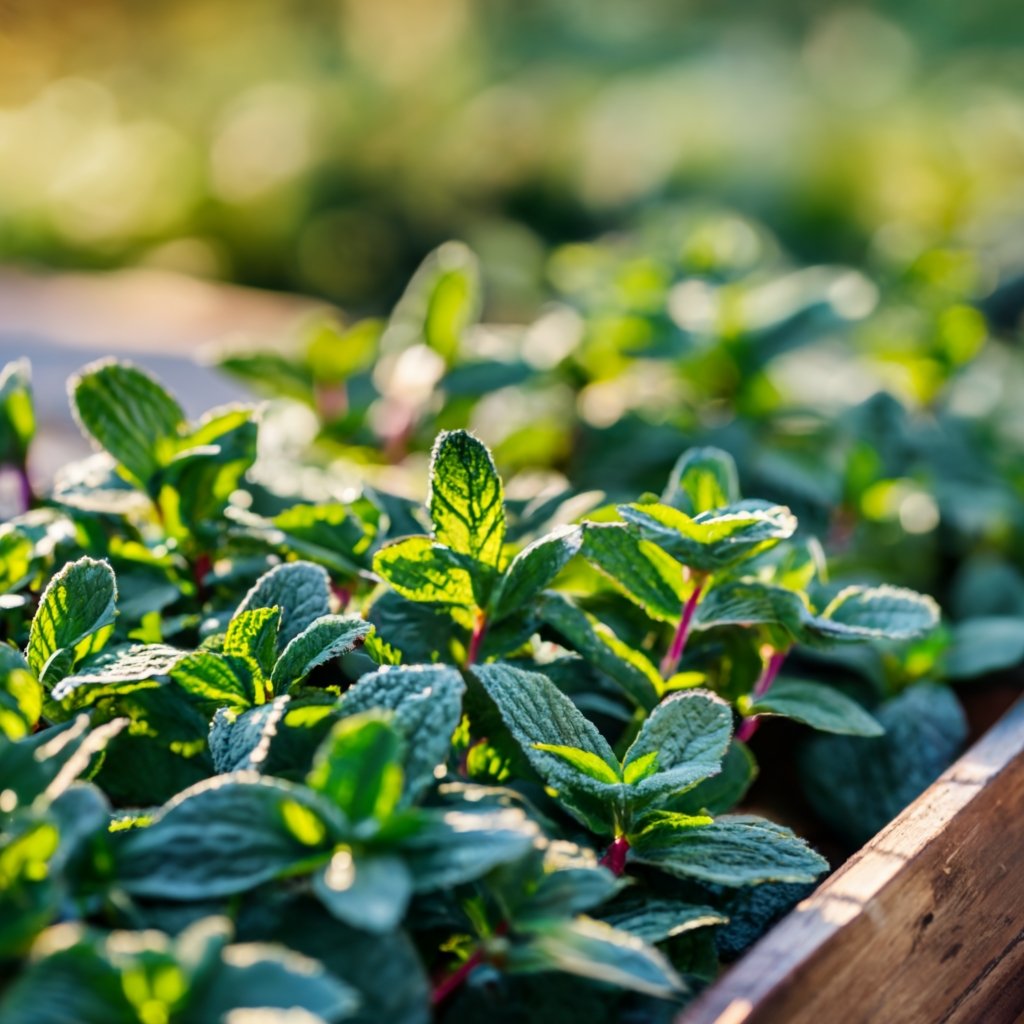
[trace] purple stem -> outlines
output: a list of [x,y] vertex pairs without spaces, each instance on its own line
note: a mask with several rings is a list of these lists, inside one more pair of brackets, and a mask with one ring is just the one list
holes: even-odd
[[27,471],[27,467],[23,463],[15,466],[19,483],[19,488],[22,510],[26,512],[30,511],[33,507],[35,503],[35,497],[30,478]]
[[704,584],[704,578],[697,578],[694,588],[684,604],[679,622],[669,650],[661,661],[660,670],[663,679],[668,679],[674,674],[680,662],[689,634],[691,622],[701,596]]
[[[764,665],[762,672],[753,689],[751,695],[755,700],[765,695],[773,684],[786,657],[788,652],[782,651],[773,651]],[[735,738],[746,743],[753,736],[759,726],[759,716],[755,715],[742,721],[735,734]]]
[[610,870],[617,877],[622,876],[625,870],[627,856],[630,846],[628,838],[624,835],[616,836],[601,859],[599,863]]

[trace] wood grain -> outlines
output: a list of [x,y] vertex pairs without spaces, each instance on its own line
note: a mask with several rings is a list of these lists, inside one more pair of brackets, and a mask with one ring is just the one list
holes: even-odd
[[1007,1024],[1024,1019],[1024,704],[1022,700],[918,799],[761,940],[711,988],[677,1018],[676,1024],[895,1024]]

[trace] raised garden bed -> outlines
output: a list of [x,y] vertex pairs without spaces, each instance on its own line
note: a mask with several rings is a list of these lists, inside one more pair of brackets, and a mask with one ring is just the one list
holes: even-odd
[[677,1024],[775,1024],[830,1021],[921,1024],[926,1021],[1003,1023],[1019,1021],[1024,1010],[1024,885],[1018,869],[1024,845],[1024,702],[1018,702],[920,797],[767,934],[744,957],[677,1019]]

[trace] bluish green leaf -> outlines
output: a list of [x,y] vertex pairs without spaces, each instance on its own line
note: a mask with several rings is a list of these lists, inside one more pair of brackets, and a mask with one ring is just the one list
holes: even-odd
[[737,706],[744,716],[765,715],[777,715],[799,721],[820,731],[858,736],[880,736],[884,731],[879,723],[861,706],[832,687],[821,683],[784,677],[775,681],[768,693],[754,699],[741,697]]
[[348,850],[343,848],[336,852],[326,867],[315,875],[313,881],[314,892],[331,914],[352,926],[376,934],[391,932],[401,923],[412,895],[412,879],[402,859],[395,856],[362,854],[354,858]]
[[327,615],[316,620],[291,641],[283,650],[273,670],[272,680],[276,687],[291,685],[301,680],[318,666],[354,650],[374,628],[369,623],[357,616]]
[[329,614],[330,585],[328,575],[323,568],[308,562],[296,561],[277,566],[262,576],[250,590],[237,609],[235,616],[252,609],[277,607],[282,610],[278,641],[280,645],[286,645],[318,619]]

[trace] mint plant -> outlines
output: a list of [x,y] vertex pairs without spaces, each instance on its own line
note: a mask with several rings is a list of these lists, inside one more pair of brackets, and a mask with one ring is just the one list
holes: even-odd
[[[897,808],[903,780],[925,781],[960,743],[941,678],[942,637],[905,645],[936,622],[935,604],[900,587],[829,584],[821,555],[786,507],[740,498],[734,463],[708,447],[683,454],[662,497],[593,511],[601,499],[558,489],[534,503],[508,499],[490,450],[466,430],[444,431],[434,443],[426,508],[369,485],[343,502],[276,493],[260,483],[252,412],[234,408],[188,425],[174,399],[143,371],[107,361],[82,371],[71,389],[79,421],[104,450],[63,472],[53,495],[0,527],[0,918],[0,1020],[17,1024],[60,1019],[67,1005],[86,1021],[206,1021],[231,1013],[297,1010],[315,1021],[477,1020],[499,1003],[520,1020],[539,1007],[570,1020],[665,1019],[778,914],[828,870],[828,862],[783,824],[747,814],[742,801],[756,773],[754,725],[770,715],[787,717],[820,731],[798,753],[805,789],[823,817],[851,839]],[[869,696],[826,683],[823,666],[870,672],[886,677]]]

